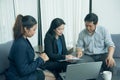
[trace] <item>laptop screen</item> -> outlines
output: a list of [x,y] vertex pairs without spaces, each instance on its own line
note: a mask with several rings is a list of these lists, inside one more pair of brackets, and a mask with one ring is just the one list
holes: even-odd
[[90,62],[75,64],[71,64],[67,66],[67,72],[66,70],[65,80],[81,80],[92,79],[96,79],[98,76],[101,68],[102,62],[102,61],[98,62]]

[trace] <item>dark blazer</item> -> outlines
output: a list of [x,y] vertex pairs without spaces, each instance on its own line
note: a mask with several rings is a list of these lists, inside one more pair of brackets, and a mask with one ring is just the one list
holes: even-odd
[[8,59],[9,57],[10,65],[7,72],[6,73],[7,80],[36,80],[36,69],[42,65],[44,64],[44,62],[40,57],[35,60],[34,59],[34,51],[28,39],[26,39],[22,37],[16,40],[14,40],[14,42],[11,48],[11,49]]
[[44,49],[45,47],[45,52],[49,57],[50,60],[55,61],[62,59],[65,59],[65,55],[69,54],[67,52],[67,50],[65,40],[64,35],[60,36],[60,37],[62,44],[62,55],[59,55],[58,52],[57,43],[56,38],[51,35],[52,34],[47,33],[44,40],[44,47],[45,45]]

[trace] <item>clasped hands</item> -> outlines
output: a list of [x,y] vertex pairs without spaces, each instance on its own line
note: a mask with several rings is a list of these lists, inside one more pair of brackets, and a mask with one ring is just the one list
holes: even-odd
[[42,53],[38,55],[40,56],[38,57],[41,57],[44,61],[45,62],[49,60],[49,58],[46,53]]

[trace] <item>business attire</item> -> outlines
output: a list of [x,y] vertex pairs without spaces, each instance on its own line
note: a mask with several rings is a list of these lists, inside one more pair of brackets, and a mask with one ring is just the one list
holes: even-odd
[[85,29],[80,32],[79,37],[77,43],[77,47],[81,49],[82,49],[84,54],[91,57],[96,61],[101,61],[102,59],[104,68],[103,70],[106,70],[107,69],[107,65],[105,64],[105,60],[107,56],[108,52],[108,47],[112,46],[115,47],[114,43],[113,42],[110,35],[106,29],[104,27],[100,26],[96,26],[96,30],[95,31],[92,35]]
[[39,57],[38,58],[34,60],[35,54],[34,55],[34,50],[28,39],[23,38],[25,37],[20,37],[19,39],[15,40],[14,41],[10,51],[10,53],[8,57],[10,64],[10,65],[6,73],[6,76],[7,80],[39,80],[36,78],[40,77],[40,80],[44,80],[45,77],[42,71],[38,71],[37,68],[41,67],[44,63],[43,59]]
[[66,71],[66,68],[69,63],[67,62],[59,62],[59,60],[61,60],[65,59],[65,55],[69,54],[68,53],[66,46],[65,39],[64,40],[64,35],[59,36],[59,38],[57,39],[53,36],[51,34],[47,33],[44,40],[44,44],[45,48],[44,46],[45,52],[48,56],[49,58],[49,62],[48,60],[45,64],[45,68],[49,70],[54,73],[54,74],[56,78],[59,77],[59,73],[63,71]]

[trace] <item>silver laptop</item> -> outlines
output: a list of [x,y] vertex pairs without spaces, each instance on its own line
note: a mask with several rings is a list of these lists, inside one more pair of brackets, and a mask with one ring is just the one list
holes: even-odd
[[67,66],[67,70],[66,73],[61,73],[60,75],[62,76],[63,80],[84,80],[93,79],[97,79],[101,68],[102,62],[103,61],[98,61],[100,62],[91,62],[83,63],[75,64],[71,64]]

